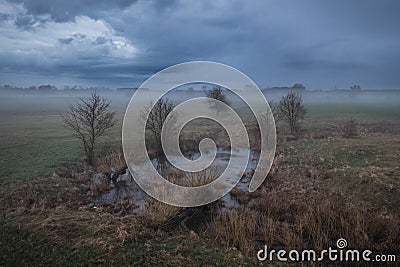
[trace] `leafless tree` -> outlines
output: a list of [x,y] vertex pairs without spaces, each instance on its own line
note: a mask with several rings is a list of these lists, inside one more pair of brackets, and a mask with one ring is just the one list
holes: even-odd
[[90,97],[84,98],[80,98],[79,102],[75,105],[71,105],[66,113],[66,114],[61,115],[65,125],[69,129],[74,133],[74,135],[82,141],[85,154],[87,161],[90,165],[93,165],[93,154],[96,141],[100,137],[109,129],[115,125],[115,112],[111,111],[110,106],[110,101],[100,97],[96,92],[92,92]]
[[[220,86],[212,86],[214,87],[210,90],[205,90],[205,93],[207,97],[213,99],[218,100],[228,105],[230,105],[230,103],[226,95],[223,90]],[[224,106],[216,104],[218,105],[212,107],[215,109],[217,110],[217,116],[222,109],[223,107]]]
[[[162,98],[156,102],[154,106],[150,111],[146,121],[145,115],[148,111],[142,113],[141,117],[141,121],[146,127],[146,132],[149,133],[151,139],[155,144],[156,148],[156,157],[160,160],[164,156],[161,138],[162,130],[164,124],[170,112],[174,109],[175,105],[167,98]],[[150,109],[152,106],[152,104],[146,108]]]
[[300,129],[300,125],[306,114],[306,110],[303,104],[302,96],[292,91],[287,94],[287,95],[282,97],[276,111],[279,119],[283,121],[288,123],[290,128],[291,133],[295,133]]

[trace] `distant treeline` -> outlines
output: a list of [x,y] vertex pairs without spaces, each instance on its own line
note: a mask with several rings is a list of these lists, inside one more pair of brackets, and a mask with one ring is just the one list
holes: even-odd
[[[0,90],[13,91],[21,91],[19,90],[28,91],[50,92],[63,91],[61,90],[68,91],[77,91],[85,90],[94,91],[92,90],[101,91],[117,91],[124,92],[133,91],[138,88],[119,88],[113,89],[106,87],[85,87],[74,85],[76,86],[65,86],[62,88],[58,88],[55,86],[48,84],[46,85],[35,86],[23,87],[17,87],[9,85],[0,86]],[[303,84],[297,83],[290,87],[274,87],[262,89],[265,90],[305,90],[306,88]],[[180,88],[179,91],[193,91],[192,86],[187,88]]]
[[100,93],[107,94],[113,94],[116,92],[123,93],[128,95],[132,95],[137,88],[118,88],[114,89],[107,87],[95,87],[69,86],[65,86],[61,89],[49,84],[48,85],[34,86],[24,87],[20,87],[8,85],[0,86],[0,93],[2,92],[8,94],[19,94],[17,93],[26,94],[34,94],[38,93],[53,94],[62,94],[85,95],[93,91]]
[[89,87],[75,86],[69,87],[71,86],[65,86],[61,89],[60,89],[55,86],[49,84],[45,85],[35,86],[23,87],[19,87],[8,85],[0,86],[0,90],[18,91],[20,90],[27,91],[31,91],[50,92],[64,90],[68,91],[71,90],[106,90],[104,91],[113,90],[107,87]]
[[[0,92],[14,93],[23,92],[27,92],[58,93],[84,93],[88,92],[93,91],[108,93],[119,92],[127,94],[131,94],[139,88],[112,88],[100,86],[94,87],[84,87],[75,85],[73,86],[65,86],[62,88],[58,88],[55,86],[49,84],[45,85],[24,87],[19,87],[15,86],[7,85],[0,86]],[[271,87],[263,88],[262,90],[264,93],[273,92],[304,91],[337,91],[341,92],[346,91],[358,92],[362,91],[361,85],[353,85],[346,89],[337,88],[333,89],[325,90],[322,89],[314,90],[307,89],[302,83],[297,83],[292,86]],[[190,87],[184,88],[179,88],[178,91],[186,91],[190,92],[197,91]],[[396,89],[380,90],[378,89],[377,91],[396,91],[400,89]],[[376,90],[364,90],[367,91],[374,91]],[[149,89],[142,88],[142,89],[149,90]]]
[[289,87],[285,86],[287,87],[272,87],[266,88],[263,90],[305,90],[306,88],[303,84],[299,83],[294,84],[293,86]]

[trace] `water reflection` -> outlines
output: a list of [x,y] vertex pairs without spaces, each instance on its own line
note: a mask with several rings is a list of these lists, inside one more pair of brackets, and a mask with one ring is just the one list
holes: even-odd
[[[103,192],[97,196],[93,196],[91,206],[99,206],[117,204],[126,204],[131,206],[130,209],[132,213],[137,214],[142,213],[145,209],[145,200],[150,198],[137,184],[127,169],[126,169],[125,173],[121,175],[113,182],[110,181],[110,189]],[[250,156],[244,175],[235,187],[244,192],[248,192],[248,188],[253,172],[257,165],[259,156],[259,152],[255,151],[250,151]],[[215,177],[217,177],[223,172],[227,165],[230,158],[231,152],[230,150],[219,148],[217,152],[216,157],[213,163],[209,168],[213,168],[216,170]],[[241,205],[230,192],[221,198],[221,209],[228,209],[237,207]],[[165,173],[171,173],[172,166],[168,162],[155,159],[151,161],[158,171]],[[93,175],[93,183],[99,181],[102,177],[102,173],[97,173]],[[190,158],[193,159],[200,157],[200,153],[193,153]],[[185,176],[187,179],[191,179],[191,173]],[[242,154],[243,150],[237,153]],[[234,152],[232,156],[236,156]]]

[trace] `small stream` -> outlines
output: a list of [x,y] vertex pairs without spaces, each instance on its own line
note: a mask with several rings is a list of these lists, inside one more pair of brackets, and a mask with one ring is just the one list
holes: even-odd
[[[150,197],[139,187],[127,169],[126,172],[118,177],[115,184],[110,181],[109,190],[105,190],[97,196],[92,196],[91,199],[90,207],[96,207],[115,204],[130,204],[130,211],[131,215],[143,213],[145,209],[145,200]],[[243,176],[236,186],[239,189],[244,192],[248,192],[248,187],[251,179],[252,173],[255,169],[257,165],[259,154],[259,152],[254,151],[250,151],[250,158]],[[228,164],[231,152],[230,150],[218,149],[216,157],[213,164],[217,164],[221,168],[222,172]],[[244,204],[240,204],[230,192],[220,199],[221,203],[220,207],[223,210],[238,207]],[[99,182],[102,177],[102,173],[95,173],[92,178],[94,183]],[[199,153],[193,155],[192,160],[200,157]],[[254,202],[250,201],[247,205],[250,205]]]

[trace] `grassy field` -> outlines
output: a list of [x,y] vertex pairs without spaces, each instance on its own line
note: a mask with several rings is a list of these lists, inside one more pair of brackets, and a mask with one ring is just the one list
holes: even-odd
[[[38,177],[48,176],[52,174],[57,166],[66,161],[77,161],[81,159],[81,145],[77,139],[64,127],[60,114],[66,111],[69,105],[77,102],[80,97],[66,97],[62,96],[56,97],[48,97],[35,96],[31,97],[4,97],[0,98],[0,163],[2,167],[0,171],[0,184],[6,184],[31,178]],[[129,99],[124,100],[116,98],[113,102],[113,109],[117,111],[118,123],[100,142],[99,147],[106,146],[116,146],[120,145],[121,139],[121,126],[123,113]]]
[[[63,126],[60,114],[71,104],[76,103],[79,97],[57,96],[32,96],[28,97],[16,96],[0,97],[0,162],[2,167],[0,171],[0,184],[5,184],[34,177],[47,176],[51,174],[57,166],[64,161],[74,161],[80,159],[80,143]],[[306,123],[306,128],[330,128],[332,123],[338,126],[346,120],[353,118],[363,123],[384,121],[395,122],[400,119],[400,109],[396,102],[342,103],[324,103],[306,102],[306,107],[308,111],[308,117]],[[113,146],[121,144],[121,132],[120,127],[125,109],[130,97],[120,97],[112,97],[113,108],[118,112],[118,125],[102,141],[99,147],[109,145]]]
[[400,108],[398,107],[398,103],[306,103],[306,107],[309,113],[311,119],[336,120],[341,120],[353,118],[362,121],[395,121],[399,120],[400,116]]
[[[400,108],[395,101],[383,102],[305,102],[308,113],[303,133],[294,139],[290,139],[283,123],[278,124],[278,144],[275,162],[271,172],[261,188],[252,194],[240,192],[236,196],[242,207],[212,215],[202,230],[189,228],[169,221],[181,211],[164,205],[152,204],[157,213],[134,217],[116,217],[110,210],[123,208],[119,206],[89,208],[87,194],[93,170],[79,167],[73,179],[61,176],[60,167],[66,162],[80,167],[83,159],[80,144],[63,126],[60,114],[71,104],[77,102],[77,97],[56,96],[38,97],[5,96],[0,98],[0,186],[1,192],[0,265],[9,266],[44,265],[123,265],[152,266],[253,266],[258,263],[255,255],[259,243],[293,248],[310,247],[322,248],[344,235],[352,245],[385,253],[400,254],[400,235],[398,227],[400,220]],[[112,104],[118,115],[118,124],[100,143],[98,148],[119,148],[121,140],[121,124],[124,110],[128,102],[129,97],[113,97]],[[351,118],[357,120],[360,134],[357,138],[343,138],[342,125]]]

